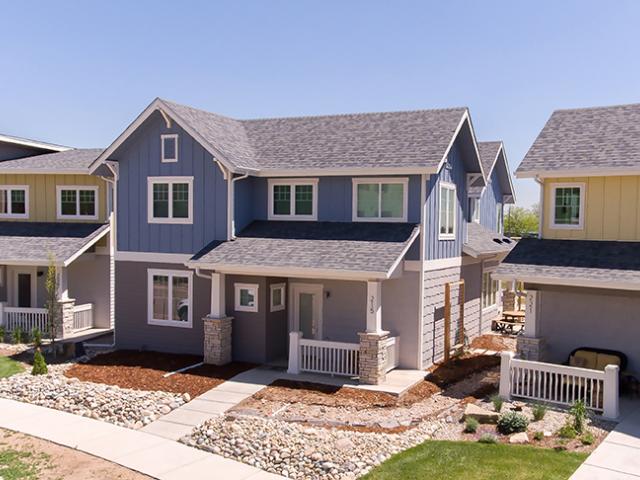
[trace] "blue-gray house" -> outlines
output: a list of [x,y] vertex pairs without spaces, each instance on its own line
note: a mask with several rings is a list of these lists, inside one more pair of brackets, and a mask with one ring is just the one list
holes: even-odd
[[[445,291],[449,291],[451,346],[487,331],[499,306],[497,287],[487,273],[500,262],[512,245],[501,236],[503,204],[513,202],[514,193],[502,143],[477,144],[467,108],[251,120],[237,120],[156,98],[94,163],[93,170],[116,178],[116,342],[118,347],[203,354],[206,362],[221,364],[235,359],[262,363],[285,362],[291,372],[308,371],[360,377],[361,382],[379,383],[391,368],[426,368],[444,355]],[[465,296],[461,296],[460,279],[465,281]],[[464,308],[464,330],[459,322]]]

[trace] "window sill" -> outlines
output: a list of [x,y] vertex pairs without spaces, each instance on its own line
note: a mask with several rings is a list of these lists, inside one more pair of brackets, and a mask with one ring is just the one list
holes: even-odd
[[151,218],[147,220],[149,224],[169,224],[188,225],[193,224],[192,219],[188,218]]
[[548,227],[551,229],[560,230],[582,230],[585,228],[584,227],[581,222],[581,224],[575,225],[556,224],[552,224]]
[[274,221],[317,221],[317,216],[309,215],[269,215],[267,220]]
[[161,159],[161,163],[177,163],[178,161],[178,159]]
[[386,223],[406,223],[407,219],[403,217],[392,218],[388,217],[367,217],[363,218],[359,217],[353,217],[352,220],[354,222],[363,222]]
[[186,322],[167,320],[161,320],[149,319],[148,322],[149,325],[160,326],[172,327],[183,328],[192,328],[192,321]]
[[26,214],[0,214],[0,219],[28,219],[30,215]]
[[438,240],[446,240],[444,241],[451,240],[455,240],[456,238],[455,233],[453,234],[449,234],[443,235],[445,234],[441,234],[438,236]]
[[270,311],[271,313],[285,310],[285,306],[283,305],[279,305],[281,306],[275,306],[271,307]]
[[237,311],[241,312],[258,313],[258,308],[256,307],[249,307],[235,306],[234,310]]
[[56,216],[57,220],[98,220],[98,216],[96,215],[92,216],[84,215],[58,215],[60,216]]

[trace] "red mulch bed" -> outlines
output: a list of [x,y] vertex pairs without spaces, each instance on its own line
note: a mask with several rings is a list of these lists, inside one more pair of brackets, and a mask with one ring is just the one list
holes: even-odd
[[189,393],[192,398],[205,392],[237,374],[256,366],[248,363],[234,362],[224,366],[205,365],[164,378],[164,374],[201,362],[202,356],[120,350],[96,356],[86,363],[76,364],[65,372],[65,376],[91,382],[107,384],[127,388],[142,390],[163,391],[182,394]]
[[478,349],[498,351],[515,351],[516,347],[516,338],[512,336],[492,334],[486,334],[475,338],[471,343],[469,347]]
[[500,358],[496,356],[480,355],[465,355],[451,359],[446,363],[437,365],[431,369],[430,373],[426,378],[441,388],[445,387],[462,380],[472,374],[488,369],[493,368],[500,365]]

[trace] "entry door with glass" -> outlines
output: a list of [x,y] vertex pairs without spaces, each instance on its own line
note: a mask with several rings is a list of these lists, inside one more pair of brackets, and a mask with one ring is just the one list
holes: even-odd
[[32,279],[30,273],[17,273],[17,306],[21,308],[31,308],[32,290]]
[[322,285],[310,284],[293,284],[291,297],[293,302],[293,324],[294,329],[303,333],[303,338],[310,339],[322,339],[322,307],[323,289]]

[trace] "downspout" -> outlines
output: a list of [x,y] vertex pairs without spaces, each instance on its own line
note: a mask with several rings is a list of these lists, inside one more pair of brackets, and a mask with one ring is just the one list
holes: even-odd
[[426,182],[429,176],[425,174],[421,174],[421,188],[420,192],[421,210],[420,243],[419,254],[420,258],[419,279],[419,289],[418,336],[418,342],[417,369],[422,369],[423,365],[423,350],[422,345],[424,330],[424,300],[425,262],[426,222]]
[[235,239],[235,182],[245,179],[250,175],[244,174],[240,176],[233,178],[233,173],[227,169],[228,174],[229,182],[227,205],[228,206],[227,219],[227,236],[229,241]]
[[540,177],[536,175],[534,179],[537,184],[538,182],[539,188],[539,215],[538,238],[542,239],[543,234],[544,216],[544,181],[540,179]]

